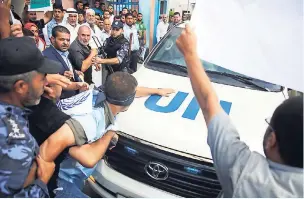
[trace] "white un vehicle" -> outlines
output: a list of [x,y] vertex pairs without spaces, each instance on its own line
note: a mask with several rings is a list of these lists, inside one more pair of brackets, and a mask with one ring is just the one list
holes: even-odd
[[[209,147],[207,143],[207,128],[192,89],[187,73],[186,65],[182,55],[177,48],[176,41],[184,26],[182,25],[174,28],[156,45],[139,70],[135,75],[140,86],[175,89],[176,93],[169,97],[152,96],[145,98],[136,99],[128,111],[118,116],[118,126],[121,131],[119,141],[115,149],[107,152],[104,159],[100,161],[95,172],[89,182],[91,188],[102,197],[145,197],[165,198],[174,197],[221,197],[221,187],[215,172]],[[224,110],[229,114],[240,134],[241,140],[245,141],[251,150],[263,153],[262,141],[267,125],[264,119],[271,116],[275,109],[288,95],[283,87],[269,83],[233,72],[224,68],[202,60],[205,69],[213,84]]]

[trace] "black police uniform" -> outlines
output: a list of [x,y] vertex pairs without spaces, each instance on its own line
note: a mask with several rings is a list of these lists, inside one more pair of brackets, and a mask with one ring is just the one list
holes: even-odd
[[[119,64],[111,65],[106,65],[105,69],[107,74],[103,75],[103,82],[104,84],[105,80],[109,73],[110,74],[114,72],[120,71],[131,72],[129,67],[130,61],[129,51],[130,47],[128,40],[125,38],[123,34],[122,35],[116,38],[112,37],[107,38],[104,44],[104,51],[106,55],[106,58],[110,59],[113,58],[118,58],[120,62]],[[113,22],[112,27],[113,28],[123,28],[123,26],[122,22],[116,21],[117,22]],[[104,73],[104,69],[103,72]]]

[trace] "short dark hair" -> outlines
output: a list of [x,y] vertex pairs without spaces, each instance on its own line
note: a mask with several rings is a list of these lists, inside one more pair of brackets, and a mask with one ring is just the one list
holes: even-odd
[[99,13],[95,13],[95,17],[96,16],[102,17],[101,16]]
[[89,3],[85,3],[84,6],[85,7],[90,7]]
[[180,13],[179,12],[175,12],[174,15],[176,15],[180,16]]
[[138,15],[142,15],[143,17],[143,14],[142,13],[138,13]]
[[70,34],[70,32],[66,27],[59,25],[57,26],[55,26],[52,30],[52,35],[55,39],[57,36],[58,31],[60,33],[65,33]]
[[101,3],[100,5],[105,5],[105,3]]
[[134,76],[126,72],[115,72],[108,77],[104,85],[104,91],[106,96],[114,100],[121,100],[131,96],[135,94],[138,83]]
[[133,18],[133,15],[131,13],[127,13],[125,16],[126,18],[130,16]]
[[85,15],[85,12],[83,10],[79,10],[78,13],[79,14]]
[[76,8],[81,2],[82,4],[84,3],[80,0],[78,0],[75,4]]
[[123,7],[125,8],[122,8],[122,10],[126,9],[129,10],[127,7]]
[[24,35],[25,36],[34,37],[34,33],[31,31],[27,29],[23,28],[22,31]]
[[116,14],[115,19],[120,19],[121,18],[118,14],[117,16]]
[[303,99],[302,95],[297,97],[293,97],[286,100],[279,106],[278,106],[274,112],[270,122],[270,125],[275,133],[278,144],[279,152],[280,155],[285,164],[290,165],[288,166],[303,168]]
[[58,9],[62,11],[63,13],[64,10],[61,4],[56,4],[56,2],[53,6],[53,10]]

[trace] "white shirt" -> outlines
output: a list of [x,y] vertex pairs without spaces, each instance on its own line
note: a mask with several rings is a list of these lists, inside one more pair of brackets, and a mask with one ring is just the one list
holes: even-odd
[[48,37],[47,28],[47,23],[43,29],[43,33],[46,44],[46,47],[50,46],[51,44],[50,38]]
[[70,31],[70,43],[71,43],[77,38],[78,32],[80,25],[78,24],[74,27],[68,23],[67,22],[64,26]]
[[129,25],[125,24],[123,30],[124,28],[124,36],[130,43],[130,34],[133,33],[133,35],[131,47],[131,51],[134,51],[139,50],[139,43],[137,30],[135,25],[133,25],[130,27]]
[[110,19],[111,25],[113,23],[114,19],[114,15],[111,15],[109,19]]
[[159,42],[162,37],[167,33],[167,30],[169,26],[169,25],[168,21],[167,23],[165,23],[162,21],[158,24],[157,29],[157,34],[156,32],[157,42]]
[[108,33],[104,30],[102,30],[101,41],[102,44],[104,44],[105,40],[111,36],[111,31],[110,29],[110,33]]
[[95,48],[100,47],[99,42],[100,42],[101,46],[102,45],[101,40],[102,32],[98,27],[98,26],[94,24],[93,30],[91,27],[88,23],[84,23],[84,25],[86,25],[90,28],[92,33],[92,37],[96,37],[94,38],[99,40],[100,41],[96,44],[92,38],[91,39],[89,43],[90,47],[94,49],[94,48],[97,49]]

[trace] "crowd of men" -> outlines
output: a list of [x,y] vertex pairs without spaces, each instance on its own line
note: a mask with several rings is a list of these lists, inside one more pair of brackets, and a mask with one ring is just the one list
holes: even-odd
[[[0,144],[1,148],[0,153],[0,197],[63,197],[67,198],[88,197],[81,191],[85,181],[92,173],[106,151],[114,148],[119,137],[116,133],[115,118],[117,114],[127,110],[136,97],[141,97],[153,94],[167,96],[175,91],[167,89],[139,87],[136,80],[131,74],[137,70],[137,61],[139,48],[146,44],[145,28],[142,21],[142,14],[123,9],[120,16],[113,17],[113,6],[106,7],[97,0],[94,9],[78,0],[74,8],[63,9],[62,5],[53,2],[53,11],[46,12],[42,19],[37,20],[37,12],[27,11],[30,1],[26,0],[23,15],[20,19],[17,15],[11,23],[9,0],[0,2]],[[102,71],[103,78],[100,72],[95,80],[104,80],[95,83],[94,72]]]
[[[28,11],[30,0],[25,0],[25,4],[24,11],[21,18],[17,16],[15,21],[23,25],[23,31],[25,35],[33,37],[38,48],[43,52],[50,47],[55,49],[59,53],[69,52],[68,58],[71,65],[76,66],[76,69],[84,74],[85,83],[92,83],[92,67],[88,66],[94,66],[93,73],[93,79],[95,79],[97,85],[101,85],[101,72],[97,73],[101,69],[103,73],[103,83],[106,78],[106,74],[110,74],[117,71],[126,71],[132,73],[137,71],[137,62],[142,63],[146,54],[147,46],[146,48],[147,39],[146,28],[143,19],[143,15],[135,10],[130,10],[126,7],[121,10],[118,15],[114,16],[115,11],[112,5],[107,6],[99,0],[96,0],[92,6],[81,1],[77,1],[74,8],[63,9],[62,4],[53,2],[53,11],[45,12],[44,17],[37,21],[37,13],[33,11]],[[53,29],[58,26],[62,26],[61,31],[68,30],[70,37],[69,42],[63,43],[66,49],[59,49],[52,43],[57,41]],[[82,43],[81,35],[84,28],[79,31],[81,26],[87,26],[90,30],[88,37],[91,38],[89,43]],[[74,53],[80,49],[82,56],[82,60],[74,57],[80,53]],[[79,62],[86,60],[83,67],[79,66]],[[112,51],[115,45],[116,50]],[[106,67],[101,67],[102,63]],[[70,65],[67,62],[67,67]]]
[[[92,174],[99,160],[103,158],[106,151],[114,148],[118,140],[117,129],[115,122],[116,115],[127,110],[136,98],[153,94],[167,96],[175,91],[168,89],[140,87],[131,73],[135,72],[137,60],[136,56],[141,44],[146,42],[141,13],[131,12],[125,7],[121,12],[121,17],[113,16],[113,7],[107,7],[96,0],[94,9],[78,1],[74,8],[63,9],[61,5],[54,4],[54,11],[45,13],[43,20],[36,20],[36,13],[27,10],[27,0],[23,17],[10,23],[10,0],[2,0],[0,4],[0,145],[0,197],[43,197],[84,198],[89,197],[82,192],[84,181]],[[250,150],[246,144],[240,140],[238,132],[230,120],[229,116],[222,110],[215,92],[198,56],[196,35],[187,24],[185,29],[175,43],[184,56],[192,86],[203,113],[208,130],[208,139],[217,175],[222,186],[225,197],[303,197],[303,97],[289,98],[277,108],[268,124],[263,143],[265,157]],[[103,81],[98,87],[94,79],[94,71],[103,71]],[[174,16],[174,24],[178,23]],[[163,16],[164,24],[167,17]],[[179,14],[176,18],[181,19]],[[48,45],[46,39],[50,40]]]

